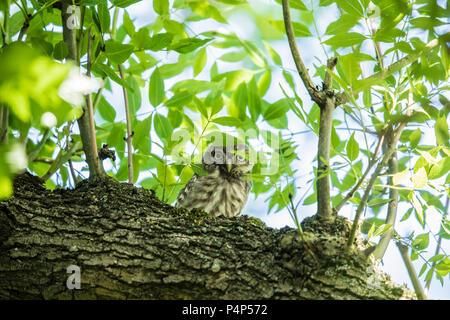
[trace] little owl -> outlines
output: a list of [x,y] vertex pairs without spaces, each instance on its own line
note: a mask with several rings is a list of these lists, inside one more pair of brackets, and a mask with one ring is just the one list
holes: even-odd
[[253,165],[249,160],[249,148],[245,143],[232,146],[226,146],[210,145],[205,152],[202,159],[203,167],[209,174],[202,176],[194,174],[179,194],[175,205],[190,209],[196,208],[204,211],[215,217],[220,216],[231,217],[238,216],[241,212],[247,201],[248,195],[252,185],[251,181],[245,175],[251,172]]

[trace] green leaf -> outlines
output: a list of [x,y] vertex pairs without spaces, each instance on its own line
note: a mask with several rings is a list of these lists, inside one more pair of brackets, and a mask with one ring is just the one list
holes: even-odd
[[325,41],[323,42],[335,48],[344,47],[349,47],[355,45],[361,44],[366,38],[364,35],[358,33],[352,32],[348,32],[350,33],[336,35]]
[[109,122],[114,122],[116,114],[116,112],[114,108],[109,104],[103,96],[100,99],[97,109],[103,119]]
[[319,6],[325,7],[335,3],[337,1],[335,0],[320,0],[319,2]]
[[256,82],[255,77],[252,77],[252,78],[248,85],[248,105],[250,114],[252,119],[256,122],[258,118],[261,113],[261,99],[259,95],[259,93]]
[[237,89],[233,92],[232,97],[232,101],[234,105],[236,108],[235,112],[233,112],[234,114],[229,113],[231,115],[240,119],[240,120],[244,120],[246,115],[247,99],[247,87],[245,81],[244,81],[239,84],[239,85]]
[[63,41],[61,41],[56,44],[53,52],[54,56],[54,58],[58,60],[62,60],[68,56],[69,50],[67,44]]
[[424,233],[419,235],[413,240],[412,245],[416,250],[422,250],[427,248],[429,243],[429,235],[428,233]]
[[151,49],[149,46],[151,41],[151,39],[149,33],[149,29],[145,27],[143,27],[133,34],[131,42],[133,43],[136,49],[136,50]]
[[443,176],[449,172],[450,170],[450,157],[446,157],[442,159],[438,162],[438,163],[432,166],[428,175],[428,178],[431,180],[437,179]]
[[194,94],[195,94],[206,91],[211,89],[212,84],[208,81],[191,79],[186,79],[188,80],[182,80],[173,85],[171,89],[172,92],[186,90]]
[[373,223],[370,228],[367,234],[367,240],[371,240],[369,239],[371,238],[373,233],[375,230],[375,223]]
[[415,148],[418,144],[420,141],[422,135],[422,131],[421,133],[420,129],[417,129],[409,135],[409,141],[412,148]]
[[446,276],[449,272],[450,274],[450,260],[447,256],[447,258],[443,259],[440,263],[436,265],[436,271],[442,276]]
[[125,8],[131,5],[132,4],[136,3],[142,0],[112,0],[110,1],[114,4],[113,5],[118,7]]
[[424,167],[422,167],[411,177],[411,182],[412,180],[413,184],[414,189],[422,189],[426,187],[428,183],[427,173],[426,172]]
[[[301,23],[297,22],[293,22],[292,24],[295,37],[308,37],[312,36],[312,35],[307,26]],[[280,31],[284,33],[285,33],[285,26],[283,21],[279,21],[269,20],[268,23],[270,24]]]
[[404,170],[396,173],[392,176],[393,185],[397,185],[408,178],[409,178],[409,170],[407,169]]
[[346,147],[346,151],[347,155],[352,162],[357,159],[357,158],[359,154],[359,145],[355,138],[354,137],[355,133],[353,131],[352,135],[347,143]]
[[135,27],[132,20],[131,20],[127,11],[125,9],[123,17],[123,25],[126,31],[131,38],[134,35],[135,31]]
[[412,204],[414,208],[416,215],[416,217],[423,227],[424,225],[425,227],[425,219],[424,215],[423,208],[420,202],[413,191],[411,191],[408,197],[409,200]]
[[446,256],[443,254],[438,254],[432,257],[427,261],[431,262],[437,262],[444,258]]
[[202,46],[210,41],[211,41],[211,39],[207,39],[189,38],[184,38],[175,43],[174,43],[168,48],[182,54],[184,54],[193,51]]
[[240,120],[236,118],[232,117],[228,117],[226,116],[224,117],[219,117],[212,120],[212,122],[216,123],[220,125],[234,127],[239,125],[240,124]]
[[134,133],[132,141],[134,149],[139,151],[148,156],[151,152],[151,139],[150,141],[151,133],[151,118],[147,118],[142,121],[137,121],[133,129]]
[[353,27],[356,25],[359,19],[357,17],[350,14],[343,14],[339,19],[330,23],[327,28],[325,33],[328,35],[334,35],[346,33]]
[[385,233],[392,228],[392,224],[384,224],[380,225],[374,233],[374,236],[379,236]]
[[130,89],[132,90],[132,88],[125,81],[120,78],[112,68],[105,64],[102,64],[98,62],[97,63],[93,65],[92,70],[96,73],[103,74],[107,76],[112,80],[120,85]]
[[101,28],[102,33],[106,33],[109,32],[110,20],[110,16],[107,4],[107,0],[101,0],[98,4],[98,16]]
[[[291,8],[295,9],[304,10],[304,11],[308,10],[307,8],[302,1],[298,0],[289,0],[289,4]],[[280,4],[282,3],[281,0],[274,0]]]
[[342,55],[339,59],[338,66],[339,67],[341,68],[337,71],[342,70],[342,73],[340,73],[341,77],[351,86],[357,79],[360,76],[361,72],[361,68],[359,63],[354,54],[348,54],[343,56]]
[[276,65],[281,66],[282,66],[282,62],[280,57],[279,55],[272,47],[269,43],[263,40],[264,45],[271,58]]
[[437,119],[436,122],[435,128],[436,138],[437,144],[441,146],[449,146],[449,138],[450,140],[449,134],[449,130],[446,115],[443,115]]
[[192,100],[192,94],[188,91],[178,91],[173,97],[168,100],[165,104],[168,107],[177,107],[181,108],[187,104]]
[[356,17],[361,18],[364,16],[362,7],[358,0],[336,0],[337,5],[347,12],[349,14]]
[[274,119],[279,118],[286,114],[286,113],[290,108],[290,104],[287,98],[279,100],[278,101],[270,105],[265,111],[263,115],[264,119],[266,120],[270,120]]
[[258,81],[257,85],[260,96],[262,97],[265,95],[269,88],[271,83],[271,77],[272,73],[270,70],[266,70],[268,71],[264,72]]
[[303,201],[303,205],[309,205],[313,204],[317,202],[317,195],[315,192],[309,196]]
[[409,208],[403,216],[400,221],[404,221],[408,219],[411,214],[413,209],[411,208]]
[[[224,91],[232,91],[236,90],[237,86],[243,81],[247,81],[251,80],[253,76],[253,72],[249,70],[245,69],[242,69],[238,70],[222,73],[211,77],[213,82],[219,82],[223,79],[225,78],[226,80],[224,89],[226,90]],[[213,68],[212,71],[214,70]]]
[[161,104],[165,97],[164,82],[160,75],[158,67],[157,69],[156,67],[150,79],[149,86],[149,99],[151,104],[155,107],[156,107]]
[[126,88],[128,96],[130,110],[131,124],[132,122],[132,126],[136,120],[137,115],[137,111],[141,106],[141,90],[134,76],[133,75],[129,75],[126,79],[127,84]]
[[116,64],[121,64],[125,62],[133,52],[135,46],[127,44],[123,44],[117,41],[110,39],[105,42],[105,54],[111,62],[112,62]]
[[153,125],[158,136],[163,140],[165,140],[166,145],[170,140],[171,134],[172,136],[173,129],[169,122],[167,118],[157,113],[154,116],[153,121]]
[[150,41],[146,44],[145,49],[151,50],[154,51],[159,51],[170,46],[172,42],[174,35],[171,33],[159,33],[155,35],[153,35],[150,39]]
[[377,198],[373,198],[375,199],[371,199],[368,203],[369,208],[370,207],[374,207],[384,205],[390,202],[393,199],[387,199]]
[[153,0],[153,8],[156,13],[160,15],[162,15],[168,13],[169,5],[169,0]]
[[203,69],[206,64],[207,60],[206,48],[201,48],[196,54],[194,60],[193,71],[194,69],[194,76],[197,76]]
[[219,57],[220,60],[228,62],[237,62],[243,60],[248,54],[248,52],[244,50],[240,51],[235,51],[226,53]]
[[204,18],[210,18],[214,19],[219,22],[223,23],[227,23],[227,22],[218,9],[207,1],[188,1],[189,6],[193,12],[194,12],[198,15]]

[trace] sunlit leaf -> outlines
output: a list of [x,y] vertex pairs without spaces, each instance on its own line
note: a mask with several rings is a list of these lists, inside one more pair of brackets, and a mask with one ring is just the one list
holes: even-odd
[[413,185],[415,189],[421,189],[426,187],[428,182],[427,174],[424,168],[422,166],[411,178]]
[[348,33],[336,35],[325,41],[324,42],[324,43],[336,48],[343,47],[347,47],[360,44],[367,38],[365,36],[359,33],[352,32],[348,32]]
[[350,138],[347,143],[346,148],[347,155],[351,161],[352,161],[356,160],[359,154],[359,145],[354,136],[355,135],[353,132]]
[[106,41],[105,42],[105,54],[108,58],[108,59],[116,64],[121,64],[127,60],[132,53],[134,49],[134,46],[127,44],[123,44],[117,41],[110,39]]
[[161,104],[165,97],[164,82],[160,75],[159,70],[157,67],[152,74],[150,78],[149,87],[149,99],[151,104],[155,107],[156,107],[160,104]]

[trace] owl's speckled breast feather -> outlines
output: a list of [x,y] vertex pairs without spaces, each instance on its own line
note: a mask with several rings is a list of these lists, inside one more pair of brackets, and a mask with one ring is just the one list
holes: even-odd
[[223,215],[227,217],[231,217],[239,215],[247,202],[248,194],[251,188],[251,182],[240,177],[224,176],[217,168],[213,173],[206,176],[199,176],[195,174],[181,191],[177,200],[177,206],[181,206],[190,209],[196,208],[204,211],[215,217]]

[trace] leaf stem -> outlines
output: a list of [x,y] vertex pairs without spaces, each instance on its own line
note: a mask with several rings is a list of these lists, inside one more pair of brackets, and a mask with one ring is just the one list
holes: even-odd
[[[125,139],[127,143],[128,161],[128,167],[129,183],[134,184],[133,155],[132,143],[133,133],[131,130],[131,123],[130,114],[129,101],[128,97],[127,90],[126,88],[122,86],[125,105],[126,120],[127,128],[127,136]],[[122,66],[120,63],[118,66],[120,75],[123,81],[125,81],[125,79]]]

